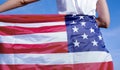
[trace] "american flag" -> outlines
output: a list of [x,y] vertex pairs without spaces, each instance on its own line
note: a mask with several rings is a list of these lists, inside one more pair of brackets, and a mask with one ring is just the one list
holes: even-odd
[[50,70],[113,70],[112,60],[111,56],[109,52],[106,48],[99,28],[96,23],[95,19],[96,18],[92,16],[78,15],[0,15],[0,70]]

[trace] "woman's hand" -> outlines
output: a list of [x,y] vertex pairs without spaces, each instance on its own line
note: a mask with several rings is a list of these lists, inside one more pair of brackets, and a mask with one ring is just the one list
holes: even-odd
[[20,0],[21,2],[21,4],[25,5],[31,3],[38,1],[39,0]]

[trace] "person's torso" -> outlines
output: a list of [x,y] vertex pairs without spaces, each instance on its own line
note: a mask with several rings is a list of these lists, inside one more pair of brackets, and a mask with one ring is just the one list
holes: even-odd
[[58,13],[61,14],[78,14],[91,15],[95,15],[96,13],[96,4],[98,0],[57,0],[58,9]]

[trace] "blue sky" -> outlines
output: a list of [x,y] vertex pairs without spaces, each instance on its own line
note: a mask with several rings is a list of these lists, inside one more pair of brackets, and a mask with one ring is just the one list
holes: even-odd
[[[120,5],[120,0],[107,0],[110,12],[111,18],[111,23],[109,28],[107,29],[101,29],[101,30],[103,34],[104,40],[106,44],[106,46],[109,50],[112,55],[114,63],[115,69],[115,70],[119,70],[120,68],[119,69],[120,61],[120,53],[119,55],[120,51],[120,35],[119,37],[120,31],[120,7],[119,9]],[[54,0],[41,0],[41,1],[31,4],[28,5],[23,7],[12,10],[2,13],[0,13],[1,14],[57,14],[57,12],[56,1]],[[0,4],[4,3],[6,0],[0,0]]]

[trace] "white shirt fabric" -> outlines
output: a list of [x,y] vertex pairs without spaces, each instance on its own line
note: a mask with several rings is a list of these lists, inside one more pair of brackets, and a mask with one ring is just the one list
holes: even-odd
[[95,17],[96,13],[96,4],[98,0],[57,0],[58,9],[58,13],[61,14],[77,14],[90,15],[94,15]]

